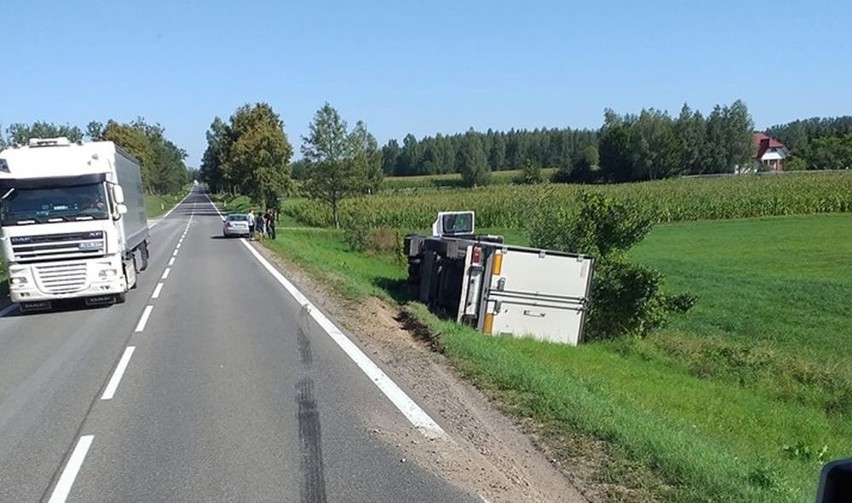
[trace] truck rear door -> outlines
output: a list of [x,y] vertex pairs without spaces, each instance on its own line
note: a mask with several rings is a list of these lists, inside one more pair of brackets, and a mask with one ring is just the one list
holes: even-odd
[[484,311],[480,317],[480,329],[485,333],[496,335],[532,336],[541,340],[576,345],[581,341],[594,263],[592,258],[541,250],[517,247],[505,247],[499,250],[490,258],[486,274],[483,304]]

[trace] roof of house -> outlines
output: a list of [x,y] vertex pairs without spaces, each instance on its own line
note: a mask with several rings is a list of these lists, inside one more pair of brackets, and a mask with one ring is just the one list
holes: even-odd
[[787,150],[784,144],[766,134],[761,132],[754,133],[754,141],[756,153],[755,158],[760,159],[768,149],[782,149],[786,152]]

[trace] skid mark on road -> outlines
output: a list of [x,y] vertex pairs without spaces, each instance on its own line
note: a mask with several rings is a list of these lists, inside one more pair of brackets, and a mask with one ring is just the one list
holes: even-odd
[[303,378],[296,385],[296,400],[298,408],[297,416],[299,427],[299,434],[301,457],[301,471],[302,477],[301,492],[301,502],[306,503],[323,503],[327,501],[321,445],[321,430],[319,413],[313,391],[313,381],[309,378]]

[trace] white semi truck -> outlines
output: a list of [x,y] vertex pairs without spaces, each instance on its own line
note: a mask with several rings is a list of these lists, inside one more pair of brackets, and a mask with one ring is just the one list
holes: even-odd
[[147,268],[150,235],[146,217],[140,163],[112,142],[70,142],[67,138],[31,139],[28,146],[15,146],[0,152],[0,240],[7,269],[10,298],[26,311],[51,309],[56,301],[67,299],[83,299],[87,305],[122,303],[128,290],[136,286],[136,273]]

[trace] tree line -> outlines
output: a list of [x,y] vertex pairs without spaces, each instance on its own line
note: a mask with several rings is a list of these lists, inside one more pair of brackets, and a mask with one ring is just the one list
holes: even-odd
[[753,158],[753,122],[745,104],[739,100],[728,106],[716,105],[706,117],[685,104],[676,119],[663,110],[643,109],[637,114],[620,114],[608,109],[604,112],[604,125],[598,130],[564,128],[478,132],[471,130],[463,134],[428,136],[420,140],[408,133],[401,143],[392,138],[382,149],[382,166],[384,173],[395,176],[461,173],[467,185],[488,184],[488,172],[521,168],[525,172],[516,178],[518,183],[535,183],[543,180],[540,168],[557,168],[553,182],[622,182],[657,179],[688,174],[723,173],[745,168]]
[[326,103],[317,111],[309,127],[308,135],[302,138],[302,159],[290,166],[293,150],[280,117],[266,102],[239,107],[228,121],[215,117],[207,133],[208,146],[202,158],[200,177],[212,191],[248,195],[255,203],[276,209],[281,198],[296,192],[327,204],[332,212],[335,225],[339,226],[339,202],[348,197],[377,191],[382,183],[381,154],[376,140],[362,121],[358,121],[351,129],[335,108]]
[[785,162],[785,169],[795,170],[806,169],[845,169],[852,168],[852,116],[843,116],[826,118],[816,117],[802,120],[798,120],[768,128],[766,132],[784,144],[793,156]]
[[72,143],[86,138],[93,141],[112,141],[137,159],[141,166],[143,185],[146,191],[152,194],[170,194],[179,192],[191,179],[193,173],[185,166],[186,152],[171,141],[165,135],[165,130],[160,124],[149,124],[142,118],[138,118],[131,123],[123,123],[110,119],[104,124],[97,121],[90,122],[84,131],[78,126],[66,124],[62,125],[41,121],[30,124],[16,123],[7,127],[5,135],[0,134],[0,147],[17,144],[26,145],[31,138],[67,137]]

